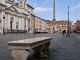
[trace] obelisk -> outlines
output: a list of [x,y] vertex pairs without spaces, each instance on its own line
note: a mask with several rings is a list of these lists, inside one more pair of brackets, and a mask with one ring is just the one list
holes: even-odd
[[55,0],[53,2],[53,21],[57,20],[55,18],[55,11],[56,13],[55,8]]

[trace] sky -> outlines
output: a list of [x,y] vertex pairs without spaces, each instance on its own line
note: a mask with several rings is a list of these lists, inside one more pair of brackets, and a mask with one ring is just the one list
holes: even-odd
[[[74,22],[77,20],[80,20],[80,0],[56,0],[56,20],[67,20],[68,18],[68,4],[70,7],[69,11],[70,9],[70,20]],[[47,20],[52,20],[53,18],[53,0],[27,0],[27,3],[31,5],[33,8],[34,6],[34,13],[35,15]],[[16,0],[15,0],[16,2],[18,1]]]

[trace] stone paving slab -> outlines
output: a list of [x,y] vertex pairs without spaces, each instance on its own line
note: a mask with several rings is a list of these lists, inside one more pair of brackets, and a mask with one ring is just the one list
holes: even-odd
[[78,38],[73,34],[69,36],[63,36],[58,34],[54,37],[53,35],[53,38],[52,43],[50,48],[52,49],[49,51],[50,53],[48,58],[41,58],[43,59],[39,58],[41,59],[37,58],[34,58],[34,60],[80,60],[80,39]]
[[[69,37],[63,36],[60,34],[53,34],[52,38],[53,36],[53,39],[51,43],[51,47],[50,45],[51,50],[49,52],[49,57],[45,58],[35,58],[31,60],[80,60],[80,39],[75,36],[75,34],[74,34]],[[12,34],[8,35],[4,35],[6,36],[0,35],[0,60],[12,60],[10,53],[10,49],[9,51],[7,42],[10,41],[14,41],[14,39],[19,40],[19,39],[34,37],[48,36],[51,36],[51,34],[47,34],[41,35],[40,34],[35,36],[31,35],[30,36],[30,37],[29,36],[28,34],[28,37],[27,36],[26,34]],[[15,38],[16,36],[18,38]]]

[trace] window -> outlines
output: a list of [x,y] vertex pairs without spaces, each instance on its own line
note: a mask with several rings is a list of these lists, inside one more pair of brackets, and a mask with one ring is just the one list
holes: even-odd
[[16,27],[17,31],[19,28],[19,24],[20,23],[16,22]]
[[12,32],[13,22],[14,18],[12,16],[10,19],[10,28]]
[[15,19],[13,18],[12,16],[10,19],[11,21]]
[[24,25],[26,25],[26,18],[24,21]]
[[28,25],[30,25],[30,18],[28,21]]
[[0,19],[0,24],[1,22],[1,17]]

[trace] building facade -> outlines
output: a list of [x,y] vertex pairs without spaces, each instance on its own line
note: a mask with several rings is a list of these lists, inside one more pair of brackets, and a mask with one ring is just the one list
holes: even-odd
[[42,28],[42,32],[47,33],[48,32],[47,27],[48,29],[48,25],[46,21],[47,20],[42,19],[42,25],[41,23],[42,27],[41,30]]
[[30,5],[26,3],[26,0],[19,0],[19,2],[17,3],[13,3],[13,1],[7,0],[0,0],[0,33],[2,34],[6,32],[6,33],[9,32],[24,32],[24,31],[28,33],[33,33],[33,28],[32,25],[33,27],[32,22],[31,14],[33,14],[33,12],[34,8],[30,6]]
[[12,0],[0,0],[0,33],[2,34],[10,32],[24,32],[28,33],[41,32],[52,32],[50,33],[57,32],[63,32],[61,31],[66,30],[67,33],[68,29],[68,22],[66,21],[52,21],[46,20],[34,15],[33,13],[34,9],[33,7],[26,3],[28,1],[26,0],[19,0],[19,2],[18,3],[14,3],[14,1]]
[[70,30],[70,23],[69,26],[67,21],[60,20],[62,21],[52,21],[52,28],[53,32],[59,32],[60,33],[65,30],[67,33],[68,31],[68,27]]
[[80,32],[80,20],[76,21],[76,23],[74,25],[74,31],[76,32]]
[[52,27],[52,21],[48,20],[44,20],[47,22],[46,27],[47,25],[46,29],[48,33],[52,33],[52,29],[53,25]]
[[54,33],[54,32],[61,33],[63,33],[61,32],[65,30],[67,34],[68,30],[68,27],[70,31],[71,25],[70,23],[69,26],[67,21],[60,20],[62,21],[48,21],[49,28],[49,32]]
[[33,27],[34,33],[45,33],[49,31],[47,29],[48,25],[46,20],[34,15],[32,15],[33,21]]

